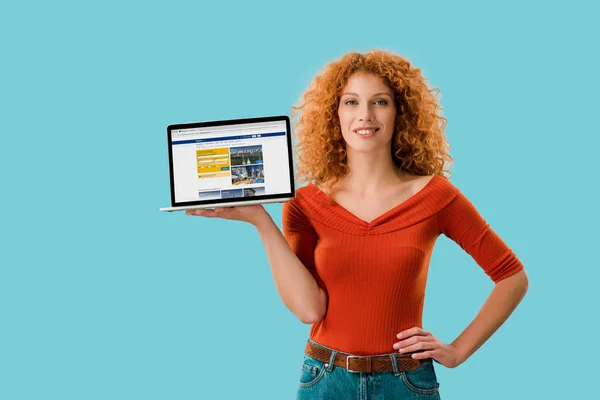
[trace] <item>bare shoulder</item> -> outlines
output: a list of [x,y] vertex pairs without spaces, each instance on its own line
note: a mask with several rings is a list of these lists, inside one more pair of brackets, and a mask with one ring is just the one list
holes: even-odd
[[403,186],[410,188],[415,191],[418,191],[423,188],[433,179],[434,179],[435,175],[416,175],[406,171],[400,171],[400,177]]

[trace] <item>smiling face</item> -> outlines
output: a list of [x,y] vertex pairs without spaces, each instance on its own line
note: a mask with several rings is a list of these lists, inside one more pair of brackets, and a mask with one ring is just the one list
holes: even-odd
[[350,77],[342,92],[338,112],[342,135],[345,141],[348,152],[371,152],[384,150],[389,153],[395,127],[396,109],[393,90],[378,76],[370,73],[358,72]]

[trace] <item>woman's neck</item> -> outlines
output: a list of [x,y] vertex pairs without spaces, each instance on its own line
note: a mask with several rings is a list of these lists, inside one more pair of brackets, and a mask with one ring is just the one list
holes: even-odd
[[359,195],[364,195],[375,194],[391,186],[403,181],[406,175],[393,161],[390,153],[386,151],[384,154],[349,152],[347,158],[350,171],[349,174],[340,180],[340,186],[352,191]]

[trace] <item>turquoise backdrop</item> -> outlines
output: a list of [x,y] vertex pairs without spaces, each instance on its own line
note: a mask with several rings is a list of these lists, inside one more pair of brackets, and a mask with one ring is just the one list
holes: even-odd
[[[590,1],[471,2],[461,1],[142,2],[6,1],[0,7],[1,248],[0,253],[0,398],[5,400],[230,399],[292,399],[295,395],[309,326],[299,322],[278,297],[262,244],[254,228],[246,223],[187,217],[182,213],[162,213],[157,210],[169,204],[166,126],[172,123],[286,114],[322,67],[349,51],[394,50],[411,60],[440,92],[454,164],[451,179],[521,259],[531,280],[528,294],[512,316],[482,348],[455,370],[436,365],[443,400],[566,399],[594,398],[598,365],[598,224],[598,110],[599,106],[598,3]],[[450,240],[440,236],[432,258],[424,314],[424,327],[448,344],[472,321],[492,288],[492,282],[466,253]],[[281,203],[265,207],[280,226]]]

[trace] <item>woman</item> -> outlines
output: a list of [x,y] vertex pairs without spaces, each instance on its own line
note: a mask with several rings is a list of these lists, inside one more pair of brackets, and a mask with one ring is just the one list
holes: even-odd
[[[451,369],[460,365],[484,343],[509,316],[524,296],[528,282],[523,266],[516,256],[489,226],[469,201],[444,175],[445,162],[452,160],[444,134],[445,123],[434,91],[428,88],[420,71],[399,55],[383,51],[373,51],[367,54],[351,53],[328,65],[303,96],[303,105],[294,108],[301,116],[295,119],[298,156],[298,177],[309,184],[297,190],[297,197],[283,206],[283,235],[262,206],[191,211],[187,214],[247,221],[255,225],[263,241],[279,295],[285,304],[301,321],[312,325],[303,360],[298,392],[299,399],[421,399],[440,398],[433,360]],[[432,333],[422,329],[422,313],[428,267],[435,241],[442,232],[470,254],[495,284],[492,293],[472,323],[450,344],[441,343]]]

